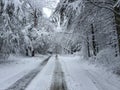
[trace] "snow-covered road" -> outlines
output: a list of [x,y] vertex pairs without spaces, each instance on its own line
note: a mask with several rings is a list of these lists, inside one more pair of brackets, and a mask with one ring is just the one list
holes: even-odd
[[49,56],[45,56],[39,55],[35,57],[29,57],[13,56],[14,55],[10,56],[9,60],[5,61],[2,61],[0,65],[0,90],[4,90],[11,86],[12,85],[27,74],[32,70],[33,70],[37,67],[38,67],[41,62],[46,58]]
[[49,59],[45,60],[48,56],[42,57],[38,56],[40,57],[26,58],[21,58],[26,60],[18,62],[17,63],[16,61],[3,66],[3,64],[0,64],[0,90],[120,90],[120,79],[118,79],[118,77],[109,72],[107,72],[101,68],[96,67],[86,62],[81,58],[77,56],[59,56],[57,60],[54,55],[48,60]]
[[26,89],[26,88],[33,79],[44,67],[47,63],[50,57],[50,55],[48,58],[41,62],[39,66],[32,70],[28,73],[18,80],[12,85],[5,90],[22,90]]
[[65,79],[64,73],[61,67],[61,65],[58,58],[57,60],[56,58],[55,63],[55,67],[54,71],[53,80],[51,85],[50,90],[67,90],[67,87]]

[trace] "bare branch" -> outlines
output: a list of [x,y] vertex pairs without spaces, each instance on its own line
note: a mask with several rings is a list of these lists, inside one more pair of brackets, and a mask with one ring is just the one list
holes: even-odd
[[31,3],[27,0],[27,2],[33,10],[34,12],[34,8]]
[[[115,13],[115,14],[120,15],[120,13],[119,13],[113,9],[115,8],[114,5],[112,7],[108,6],[110,7],[106,6],[104,6],[98,5],[101,3],[97,2],[93,2],[90,0],[88,0],[89,2],[95,6],[99,7],[100,8],[104,8],[110,10]],[[109,4],[108,2],[107,4]],[[106,4],[106,3],[105,2],[105,4]]]

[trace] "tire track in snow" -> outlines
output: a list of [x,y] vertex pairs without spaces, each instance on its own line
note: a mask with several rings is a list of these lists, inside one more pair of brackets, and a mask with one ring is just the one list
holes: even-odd
[[64,71],[63,73],[61,65],[58,59],[56,59],[55,64],[55,68],[53,77],[53,81],[51,85],[50,90],[67,90],[67,87],[64,75]]
[[40,64],[39,66],[31,71],[20,79],[18,80],[12,85],[6,89],[4,90],[25,90],[25,89],[34,78],[44,67],[47,63],[51,56],[50,56],[41,63]]

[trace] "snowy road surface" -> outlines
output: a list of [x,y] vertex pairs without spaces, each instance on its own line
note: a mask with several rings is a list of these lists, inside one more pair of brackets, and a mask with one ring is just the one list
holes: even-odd
[[65,79],[63,69],[62,71],[61,65],[58,59],[56,59],[55,62],[55,68],[53,78],[53,82],[52,82],[50,90],[67,90],[67,87]]
[[48,57],[49,56],[45,56],[39,55],[35,57],[24,57],[11,55],[9,59],[9,60],[0,62],[0,90],[4,90],[11,86],[12,85],[21,78],[25,75],[29,73],[30,71],[34,69],[38,66],[39,66],[39,65],[42,61]]
[[50,57],[48,57],[48,58],[41,62],[39,66],[29,72],[29,73],[25,75],[14,83],[14,84],[7,89],[5,90],[24,90],[29,84],[32,80],[44,67],[47,63]]
[[[11,65],[11,63],[7,65],[3,66],[0,63],[0,90],[120,90],[120,79],[116,76],[111,73],[96,67],[95,66],[90,64],[87,62],[83,61],[80,57],[76,56],[59,56],[57,60],[53,55],[48,61],[48,59],[46,60],[44,59],[48,57],[46,56],[41,58],[39,57],[33,57],[31,61],[25,60],[22,61],[23,64],[19,63],[18,62],[16,66]],[[10,72],[12,72],[11,74],[10,76]],[[11,70],[12,68],[13,70],[13,71]],[[31,58],[26,58],[29,59]],[[21,69],[24,68],[26,69]],[[9,71],[6,70],[8,69]]]

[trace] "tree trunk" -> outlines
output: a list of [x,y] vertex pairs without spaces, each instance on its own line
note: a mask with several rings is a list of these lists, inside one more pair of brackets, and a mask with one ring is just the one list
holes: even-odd
[[35,51],[33,49],[32,54],[32,56],[35,56]]
[[87,35],[87,47],[88,51],[87,49],[88,53],[88,57],[91,57],[90,52],[90,46],[88,34]]
[[[120,15],[116,14],[115,15],[116,27],[118,40],[119,53],[120,55]],[[120,7],[115,7],[115,11],[119,13],[120,11]],[[116,44],[115,46],[117,46]],[[116,55],[117,57],[117,54]]]
[[37,27],[38,22],[37,21],[37,10],[35,8],[34,15],[34,27]]
[[26,49],[26,56],[28,56],[28,49]]
[[93,53],[96,57],[96,45],[95,38],[95,34],[93,24],[91,24],[91,28],[92,38],[92,45],[93,49]]

